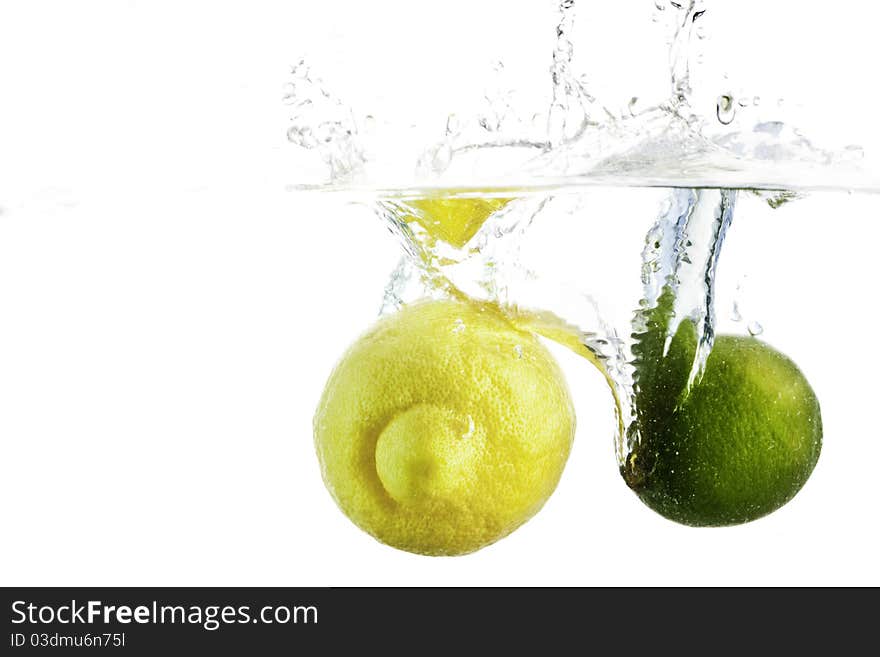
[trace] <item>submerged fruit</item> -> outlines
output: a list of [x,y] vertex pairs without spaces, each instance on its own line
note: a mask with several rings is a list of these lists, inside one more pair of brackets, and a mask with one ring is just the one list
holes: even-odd
[[811,386],[794,363],[784,355],[753,337],[718,336],[700,380],[685,394],[686,381],[693,361],[696,339],[692,323],[685,321],[672,341],[668,353],[654,364],[646,364],[637,399],[645,404],[639,420],[642,440],[634,449],[623,469],[626,481],[649,507],[666,517],[687,525],[714,526],[737,524],[754,520],[781,507],[801,489],[813,470],[821,450],[822,426],[819,405]]
[[457,248],[463,247],[479,230],[488,218],[495,212],[503,208],[510,200],[505,198],[479,198],[435,197],[409,201],[408,203],[415,211],[410,217],[411,221],[419,224],[431,238],[443,241]]
[[348,350],[330,377],[315,417],[315,442],[324,480],[335,500],[352,521],[379,540],[400,549],[431,555],[455,555],[474,551],[505,536],[537,512],[556,487],[571,448],[575,422],[569,391],[556,362],[534,335],[514,327],[495,307],[450,301],[426,301],[409,306],[379,321]]

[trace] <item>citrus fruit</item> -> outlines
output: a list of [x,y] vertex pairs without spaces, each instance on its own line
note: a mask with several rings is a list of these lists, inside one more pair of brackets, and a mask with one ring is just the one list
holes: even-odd
[[496,307],[455,301],[422,301],[381,319],[349,348],[329,378],[314,420],[315,442],[325,484],[344,513],[357,525],[384,543],[404,550],[429,555],[454,555],[472,552],[507,535],[539,510],[557,485],[569,453],[576,423],[569,393],[556,361],[532,333],[516,328]]
[[504,198],[482,198],[432,197],[413,200],[407,203],[413,210],[408,220],[421,226],[432,239],[441,240],[457,248],[461,248],[472,238],[491,215],[505,206],[511,200]]
[[[623,469],[624,478],[646,504],[665,517],[687,525],[702,526],[730,525],[751,521],[780,508],[800,490],[812,472],[821,450],[822,424],[818,401],[806,378],[789,358],[754,337],[717,336],[703,373],[689,391],[686,387],[696,348],[696,333],[692,322],[682,321],[666,355],[649,362],[642,359],[637,385],[641,439],[634,448]],[[643,356],[657,347],[648,339],[641,343]]]

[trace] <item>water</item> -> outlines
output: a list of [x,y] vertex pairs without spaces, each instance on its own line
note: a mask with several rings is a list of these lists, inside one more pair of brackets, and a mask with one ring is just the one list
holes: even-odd
[[[516,321],[586,357],[600,368],[611,387],[618,421],[617,452],[621,462],[637,437],[634,378],[636,359],[632,348],[647,330],[644,317],[657,306],[663,290],[670,290],[676,299],[667,329],[670,336],[682,320],[694,321],[700,341],[691,376],[691,383],[699,379],[714,338],[716,273],[725,233],[732,222],[738,191],[723,189],[641,189],[618,186],[536,192],[502,200],[471,239],[457,248],[432,237],[419,223],[417,210],[405,199],[380,200],[376,211],[398,237],[405,254],[386,288],[382,312],[387,314],[421,298],[457,297],[492,301],[504,307]],[[640,270],[607,263],[618,258],[613,248],[590,270],[577,262],[591,251],[584,243],[620,240],[618,231],[601,227],[602,218],[592,217],[590,207],[600,204],[626,213],[655,206],[657,216],[644,238]],[[641,284],[627,301],[596,297],[603,278],[628,279]],[[476,199],[458,196],[443,200],[459,204],[462,215]],[[560,247],[557,240],[567,240],[574,246],[566,251]],[[637,206],[632,201],[633,194],[642,194]]]
[[323,183],[296,181],[291,188],[369,194],[414,196],[438,191],[476,194],[514,189],[521,193],[577,186],[615,185],[805,191],[846,189],[880,193],[880,171],[866,164],[864,151],[856,144],[819,145],[784,120],[782,99],[777,100],[777,112],[756,119],[747,109],[763,104],[758,96],[737,97],[728,89],[717,89],[710,109],[696,99],[691,77],[706,37],[699,32],[712,13],[703,1],[659,2],[658,27],[669,36],[669,95],[664,102],[647,103],[634,96],[623,113],[606,106],[590,92],[588,76],[573,65],[577,44],[572,41],[578,19],[575,0],[560,0],[556,22],[554,47],[549,57],[548,76],[550,101],[545,109],[532,113],[532,104],[515,102],[515,80],[506,80],[503,62],[497,62],[486,91],[486,107],[474,116],[448,115],[444,128],[419,142],[402,133],[377,145],[370,127],[375,117],[360,116],[338,99],[305,61],[293,68],[285,99],[292,109],[288,135],[291,141],[312,151],[328,173]]
[[[508,91],[500,88],[487,97],[488,109],[475,117],[449,116],[442,135],[419,148],[411,161],[397,154],[397,167],[385,167],[369,140],[370,121],[359,119],[316,78],[305,61],[295,66],[286,101],[293,107],[289,140],[315,153],[327,166],[327,183],[294,187],[339,192],[371,207],[399,240],[404,254],[384,293],[381,313],[390,313],[419,298],[459,297],[496,302],[517,322],[587,358],[599,368],[610,385],[617,420],[616,451],[621,466],[639,438],[637,354],[642,353],[663,298],[673,299],[661,333],[670,337],[682,321],[693,321],[699,342],[687,385],[698,384],[716,333],[717,274],[724,244],[740,203],[759,201],[774,210],[817,190],[880,191],[880,175],[863,164],[863,152],[857,146],[835,149],[821,148],[784,120],[743,123],[744,107],[760,104],[760,98],[738,98],[722,88],[708,118],[695,111],[691,73],[706,34],[702,27],[709,9],[703,1],[656,2],[655,23],[669,31],[669,96],[665,102],[643,108],[634,96],[625,113],[616,114],[589,92],[589,79],[573,70],[575,0],[562,0],[558,6],[555,45],[550,57],[551,102],[544,113],[518,115]],[[630,300],[602,298],[603,277],[635,281]],[[755,337],[765,332],[760,319],[744,315],[739,298],[725,314]],[[626,245],[640,258],[634,262],[619,256],[622,223],[632,227]],[[583,262],[591,258],[603,263],[591,270]]]

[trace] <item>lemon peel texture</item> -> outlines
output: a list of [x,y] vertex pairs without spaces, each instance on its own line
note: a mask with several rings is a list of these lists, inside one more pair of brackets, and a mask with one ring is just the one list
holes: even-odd
[[314,419],[315,443],[325,484],[344,513],[357,525],[382,542],[404,550],[427,555],[457,555],[475,551],[509,534],[541,509],[560,479],[574,437],[575,419],[569,391],[556,361],[532,333],[515,327],[495,306],[454,301],[421,301],[380,320],[349,348],[329,378]]

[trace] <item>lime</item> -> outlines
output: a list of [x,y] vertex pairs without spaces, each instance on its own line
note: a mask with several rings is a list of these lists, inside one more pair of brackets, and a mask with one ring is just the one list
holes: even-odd
[[453,301],[422,301],[380,320],[349,349],[330,376],[314,419],[315,443],[325,483],[340,508],[357,525],[384,543],[404,550],[429,555],[455,555],[471,552],[504,537],[536,513],[555,489],[567,460],[574,433],[575,419],[569,392],[557,363],[533,334],[515,327],[496,307]]
[[717,336],[702,376],[689,390],[685,390],[695,352],[696,335],[693,323],[682,321],[665,357],[657,352],[660,344],[653,325],[639,345],[637,385],[638,420],[641,438],[623,467],[624,478],[648,506],[669,519],[693,526],[731,525],[751,521],[780,508],[800,490],[813,470],[821,450],[822,424],[818,401],[806,378],[789,358],[754,337]]

